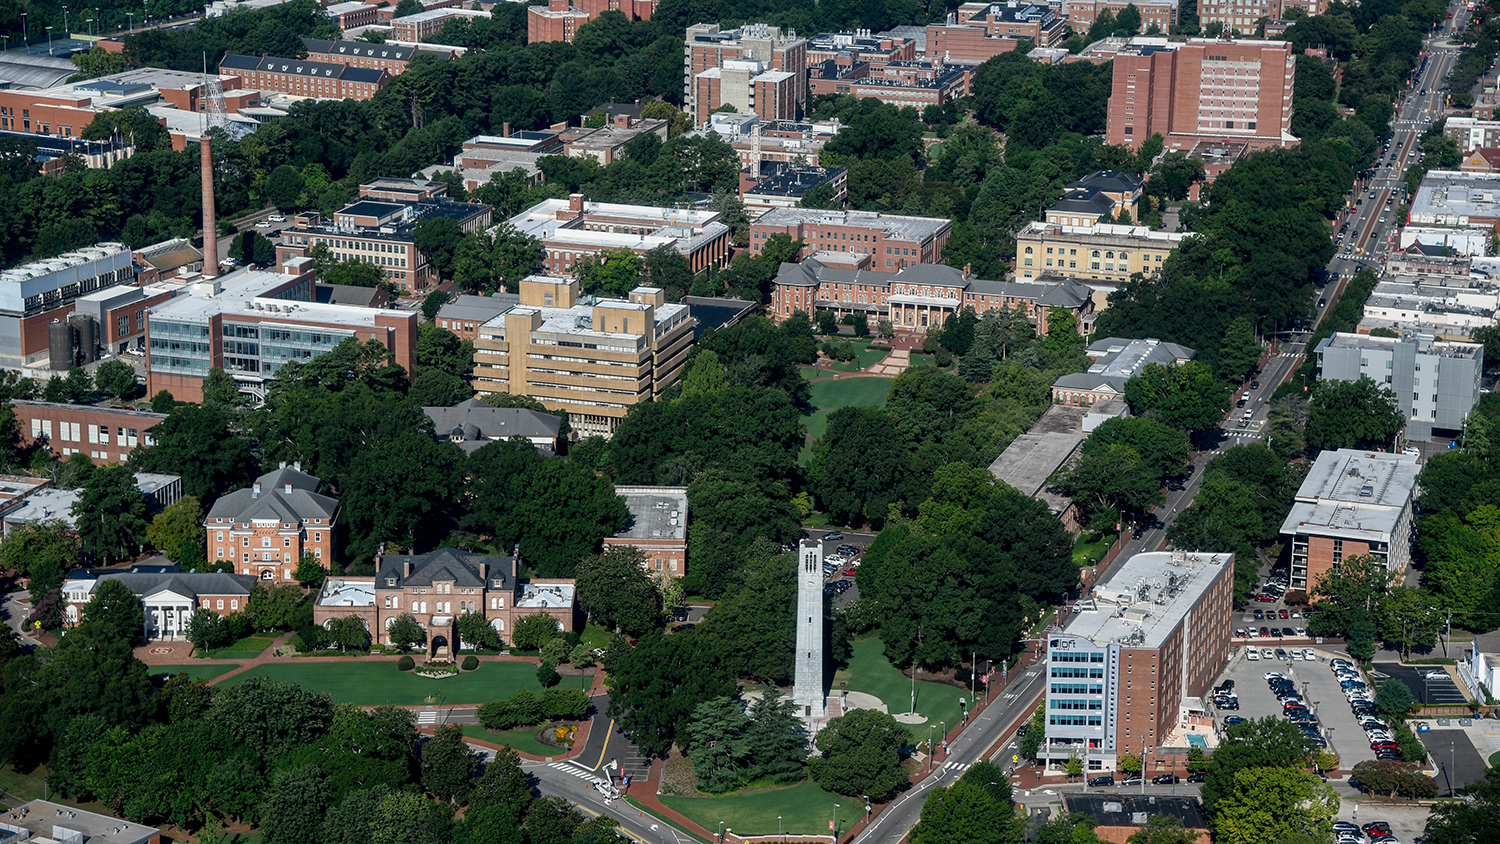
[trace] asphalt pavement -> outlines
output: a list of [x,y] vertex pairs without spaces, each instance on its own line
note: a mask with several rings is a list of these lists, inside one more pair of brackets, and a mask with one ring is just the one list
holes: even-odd
[[1485,760],[1476,750],[1467,733],[1461,729],[1448,729],[1434,728],[1416,734],[1427,749],[1433,763],[1438,772],[1436,780],[1442,796],[1452,796],[1455,790],[1463,788],[1484,777],[1488,767]]

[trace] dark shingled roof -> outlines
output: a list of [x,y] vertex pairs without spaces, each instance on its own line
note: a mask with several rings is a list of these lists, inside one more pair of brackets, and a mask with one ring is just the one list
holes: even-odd
[[[516,557],[509,556],[472,554],[451,547],[425,554],[415,555],[384,555],[377,557],[376,588],[393,588],[392,579],[395,587],[430,587],[436,582],[451,582],[456,586],[465,588],[480,587],[514,589],[516,579]],[[480,579],[479,563],[487,563],[489,585]],[[408,561],[413,565],[410,578],[403,575]]]

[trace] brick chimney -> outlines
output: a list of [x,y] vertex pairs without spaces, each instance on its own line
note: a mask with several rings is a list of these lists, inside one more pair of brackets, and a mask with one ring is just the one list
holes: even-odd
[[478,574],[481,581],[487,581],[488,579],[489,563],[482,561],[478,563]]
[[413,564],[410,558],[406,558],[403,564],[403,578],[409,578],[412,576],[413,568]]
[[200,163],[201,173],[203,244],[203,275],[208,278],[216,277],[219,273],[212,159],[211,142],[207,136],[200,139]]

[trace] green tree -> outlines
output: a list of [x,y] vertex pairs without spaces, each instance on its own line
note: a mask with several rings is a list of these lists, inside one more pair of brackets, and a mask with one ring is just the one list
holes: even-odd
[[699,703],[695,708],[687,725],[688,755],[692,760],[699,788],[710,793],[722,793],[738,787],[747,780],[746,776],[751,758],[751,748],[746,736],[750,722],[741,702],[736,698],[726,696]]
[[456,252],[465,235],[457,222],[448,217],[436,216],[423,217],[416,225],[414,237],[414,246],[423,253],[436,271],[445,279],[452,277]]
[[818,733],[815,743],[821,754],[808,762],[812,778],[824,789],[847,795],[866,795],[875,800],[887,795],[904,779],[900,751],[913,743],[911,733],[888,714],[874,710],[859,709],[829,721],[828,725]]
[[253,229],[247,229],[237,234],[230,246],[230,254],[236,258],[244,265],[254,265],[265,266],[275,262],[275,247],[268,239]]
[[209,506],[228,490],[247,486],[256,475],[257,467],[249,441],[231,430],[228,415],[221,407],[185,403],[173,408],[166,419],[154,426],[151,432],[154,443],[151,448],[134,450],[129,465],[140,471],[169,472],[183,476],[183,494],[192,496]]
[[82,546],[103,561],[127,559],[138,553],[149,523],[146,499],[137,485],[134,473],[127,465],[98,467],[86,480],[72,509],[72,514]]
[[[923,803],[919,822],[911,833],[912,844],[943,844],[960,841],[982,844],[1011,844],[1020,840],[1011,817],[1014,813],[1009,801],[999,802],[980,784],[962,778],[951,786],[934,788]],[[1009,782],[1002,774],[1002,781]]]
[[225,646],[231,641],[227,624],[223,616],[211,610],[200,607],[195,609],[188,620],[185,631],[185,638],[194,645],[199,652],[205,652]]
[[434,321],[441,308],[451,300],[452,296],[447,290],[435,290],[424,297],[421,309],[424,320],[429,323]]
[[889,413],[880,408],[844,407],[830,413],[826,434],[818,441],[809,473],[809,485],[820,506],[835,524],[882,524],[892,504],[897,503],[904,493],[910,495],[916,492],[910,482],[910,446]]
[[144,610],[140,599],[117,578],[105,578],[98,582],[91,597],[82,610],[82,617],[96,628],[129,643],[134,643],[144,635]]
[[321,827],[329,805],[329,797],[322,772],[317,766],[307,765],[295,769],[278,771],[272,776],[260,809],[260,825],[269,841],[275,844],[319,844]]
[[638,286],[642,268],[641,258],[630,250],[622,248],[588,254],[578,259],[572,266],[573,273],[579,281],[581,292],[616,298],[624,298],[630,290]]
[[1377,690],[1374,705],[1384,718],[1393,723],[1404,720],[1405,716],[1417,705],[1418,701],[1411,689],[1402,680],[1392,678],[1382,682]]
[[1223,382],[1215,378],[1207,365],[1198,361],[1190,361],[1182,365],[1164,364],[1148,364],[1140,374],[1126,382],[1126,398],[1134,414],[1151,416],[1170,426],[1186,431],[1200,431],[1212,429],[1221,422],[1229,406],[1230,390]]
[[460,615],[456,623],[456,629],[459,635],[461,646],[473,649],[484,649],[497,650],[503,646],[500,636],[482,612],[467,612]]
[[404,652],[426,641],[426,633],[416,618],[407,612],[397,616],[391,624],[386,628],[386,635],[392,645]]
[[685,739],[687,726],[698,703],[738,693],[732,674],[721,665],[718,655],[703,647],[694,628],[667,636],[658,631],[649,632],[632,645],[622,637],[615,637],[602,660],[607,671],[610,694],[609,713],[645,754],[664,755],[676,741]]
[[148,544],[161,551],[170,559],[180,563],[194,563],[204,560],[206,544],[206,532],[203,526],[203,512],[197,499],[190,495],[185,495],[155,515],[145,533],[145,539]]
[[1101,840],[1094,832],[1097,822],[1087,814],[1063,812],[1052,817],[1038,827],[1032,841],[1036,844],[1100,844]]
[[73,55],[71,59],[78,71],[71,81],[91,79],[124,71],[126,67],[124,53],[109,52],[96,44],[86,52]]
[[203,395],[205,404],[211,402],[226,406],[235,406],[243,403],[243,397],[240,393],[237,384],[230,375],[221,368],[217,367],[211,367],[203,383]]
[[1462,790],[1460,799],[1443,801],[1432,806],[1425,825],[1425,835],[1430,844],[1485,844],[1500,835],[1500,767],[1492,767],[1480,778]]
[[42,594],[60,585],[66,571],[78,563],[79,549],[77,535],[60,521],[43,520],[16,525],[0,542],[0,569],[7,570],[22,578],[29,578],[35,586],[40,579],[45,585]]
[[110,359],[100,364],[95,373],[95,382],[99,389],[123,400],[136,391],[136,371],[130,364],[118,359]]
[[1211,818],[1217,816],[1219,803],[1237,790],[1236,775],[1242,771],[1254,769],[1281,768],[1296,771],[1306,766],[1311,758],[1311,748],[1307,740],[1293,723],[1269,716],[1233,726],[1227,732],[1235,740],[1222,742],[1215,751],[1201,792],[1205,810]]
[[662,602],[660,594],[646,572],[647,559],[641,549],[625,546],[614,546],[601,553],[586,557],[578,563],[574,575],[576,583],[578,604],[591,618],[607,628],[635,637],[662,624]]
[[1259,844],[1266,841],[1278,841],[1309,836],[1314,840],[1326,840],[1332,836],[1332,822],[1338,810],[1339,798],[1335,792],[1311,773],[1287,766],[1245,768],[1234,773],[1232,790],[1217,803],[1214,818],[1214,841],[1229,844]]
[[1255,336],[1253,325],[1247,316],[1240,316],[1230,322],[1219,352],[1218,371],[1221,378],[1227,383],[1238,384],[1250,376],[1262,353],[1262,348]]
[[301,173],[288,164],[281,164],[271,171],[265,186],[265,196],[268,201],[284,214],[300,210],[299,200],[305,187]]
[[1442,621],[1434,596],[1423,589],[1399,585],[1393,587],[1382,602],[1376,616],[1381,637],[1388,645],[1393,645],[1400,649],[1404,661],[1409,658],[1412,647],[1430,648],[1436,644],[1437,631]]
[[516,621],[512,627],[511,636],[513,646],[519,650],[530,651],[539,651],[548,641],[561,634],[556,619],[546,613],[529,615]]
[[1310,416],[1306,431],[1308,445],[1316,449],[1329,450],[1342,448],[1375,449],[1391,446],[1404,421],[1395,397],[1389,389],[1364,376],[1354,381],[1319,381],[1311,391]]
[[152,397],[150,403],[150,409],[154,412],[168,414],[174,409],[177,403],[169,391],[163,389]]
[[421,783],[436,799],[462,805],[468,803],[471,786],[477,766],[475,754],[466,743],[461,726],[449,724],[437,727],[432,738],[423,743],[421,751]]

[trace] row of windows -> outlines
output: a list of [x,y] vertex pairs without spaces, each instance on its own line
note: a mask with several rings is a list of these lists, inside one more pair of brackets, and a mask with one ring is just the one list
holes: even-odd
[[1064,715],[1049,715],[1048,721],[1049,725],[1060,726],[1102,726],[1102,716]]
[[1103,694],[1103,684],[1063,683],[1054,683],[1049,687],[1052,694]]
[[1058,651],[1053,651],[1051,655],[1051,661],[1055,663],[1076,662],[1083,662],[1100,663],[1104,662],[1104,652]]
[[1051,678],[1102,678],[1104,669],[1091,667],[1087,668],[1066,666],[1062,667],[1053,667],[1050,672]]
[[1055,699],[1049,701],[1049,709],[1058,710],[1087,710],[1096,711],[1102,709],[1102,701],[1097,700],[1079,699]]

